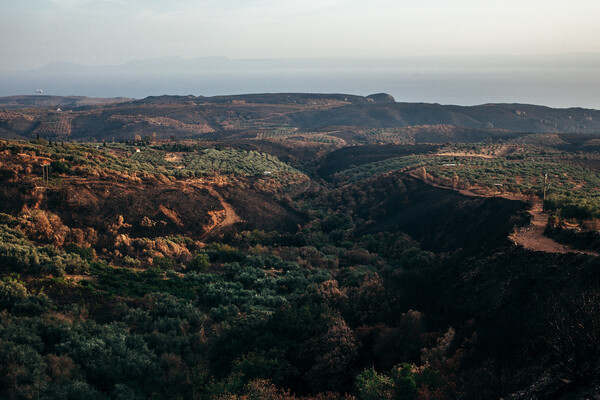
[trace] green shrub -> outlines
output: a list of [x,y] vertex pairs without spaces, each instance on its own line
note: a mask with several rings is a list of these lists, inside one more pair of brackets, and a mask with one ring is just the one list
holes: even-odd
[[50,164],[50,171],[56,173],[65,173],[69,172],[70,169],[70,165],[66,163],[59,161],[54,160]]
[[237,262],[245,260],[245,255],[234,247],[226,244],[216,243],[212,243],[206,247],[206,252],[209,257],[211,263],[222,263]]
[[377,373],[373,367],[372,367],[361,372],[356,378],[355,384],[356,386],[361,400],[379,400],[392,399],[393,393],[393,384],[392,379],[384,374]]
[[81,258],[89,262],[91,262],[95,260],[96,254],[94,249],[90,247],[82,247],[72,244],[68,244],[70,245],[65,246],[65,251],[79,255]]
[[189,271],[203,271],[207,269],[210,265],[210,260],[208,255],[204,253],[199,253],[194,256],[194,257],[188,266]]
[[129,267],[131,267],[135,268],[140,266],[141,264],[142,263],[138,260],[126,255],[127,256],[123,257],[123,264]]
[[15,314],[26,315],[39,315],[48,309],[51,305],[50,299],[44,294],[35,295],[28,292],[24,285],[15,280],[9,279],[0,281],[0,310],[7,310]]
[[157,268],[165,271],[172,270],[174,266],[174,260],[170,258],[166,257],[158,257],[153,259],[153,265]]

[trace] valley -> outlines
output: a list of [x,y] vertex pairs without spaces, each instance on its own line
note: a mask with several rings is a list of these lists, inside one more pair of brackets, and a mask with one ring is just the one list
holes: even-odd
[[470,107],[399,103],[386,94],[364,96],[291,93],[208,97],[162,96],[136,100],[24,96],[0,99],[0,397],[12,398],[369,400],[374,399],[438,400],[443,399],[573,399],[600,396],[600,273],[600,110],[558,109],[518,104],[492,104]]

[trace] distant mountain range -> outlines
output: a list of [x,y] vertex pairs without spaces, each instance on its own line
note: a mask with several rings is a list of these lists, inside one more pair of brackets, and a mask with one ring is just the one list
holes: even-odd
[[600,53],[574,53],[572,54],[544,55],[482,55],[460,56],[430,56],[386,58],[318,58],[246,59],[236,59],[224,57],[204,57],[198,58],[166,57],[132,61],[117,65],[87,65],[68,62],[53,62],[41,67],[27,72],[35,74],[87,73],[127,73],[192,72],[216,70],[267,70],[271,69],[362,68],[519,68],[600,68]]

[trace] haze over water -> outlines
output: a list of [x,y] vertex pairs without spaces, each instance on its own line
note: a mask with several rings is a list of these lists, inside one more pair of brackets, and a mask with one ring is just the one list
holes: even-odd
[[398,102],[422,102],[446,104],[469,105],[488,103],[530,103],[562,108],[579,107],[600,109],[600,68],[374,68],[325,69],[313,68],[291,69],[287,68],[267,70],[213,70],[194,73],[135,73],[127,72],[99,73],[77,72],[71,74],[17,73],[0,73],[0,96],[34,94],[36,89],[42,89],[46,95],[72,95],[96,97],[126,97],[141,98],[154,95],[201,95],[206,96],[271,92],[299,92],[342,93],[364,95],[380,92],[390,93]]

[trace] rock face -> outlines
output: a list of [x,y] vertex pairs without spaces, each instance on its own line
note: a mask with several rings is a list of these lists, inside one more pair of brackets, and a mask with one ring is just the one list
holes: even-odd
[[367,96],[367,99],[369,99],[376,103],[394,103],[396,102],[394,98],[390,95],[385,93],[376,93],[378,94],[374,94]]

